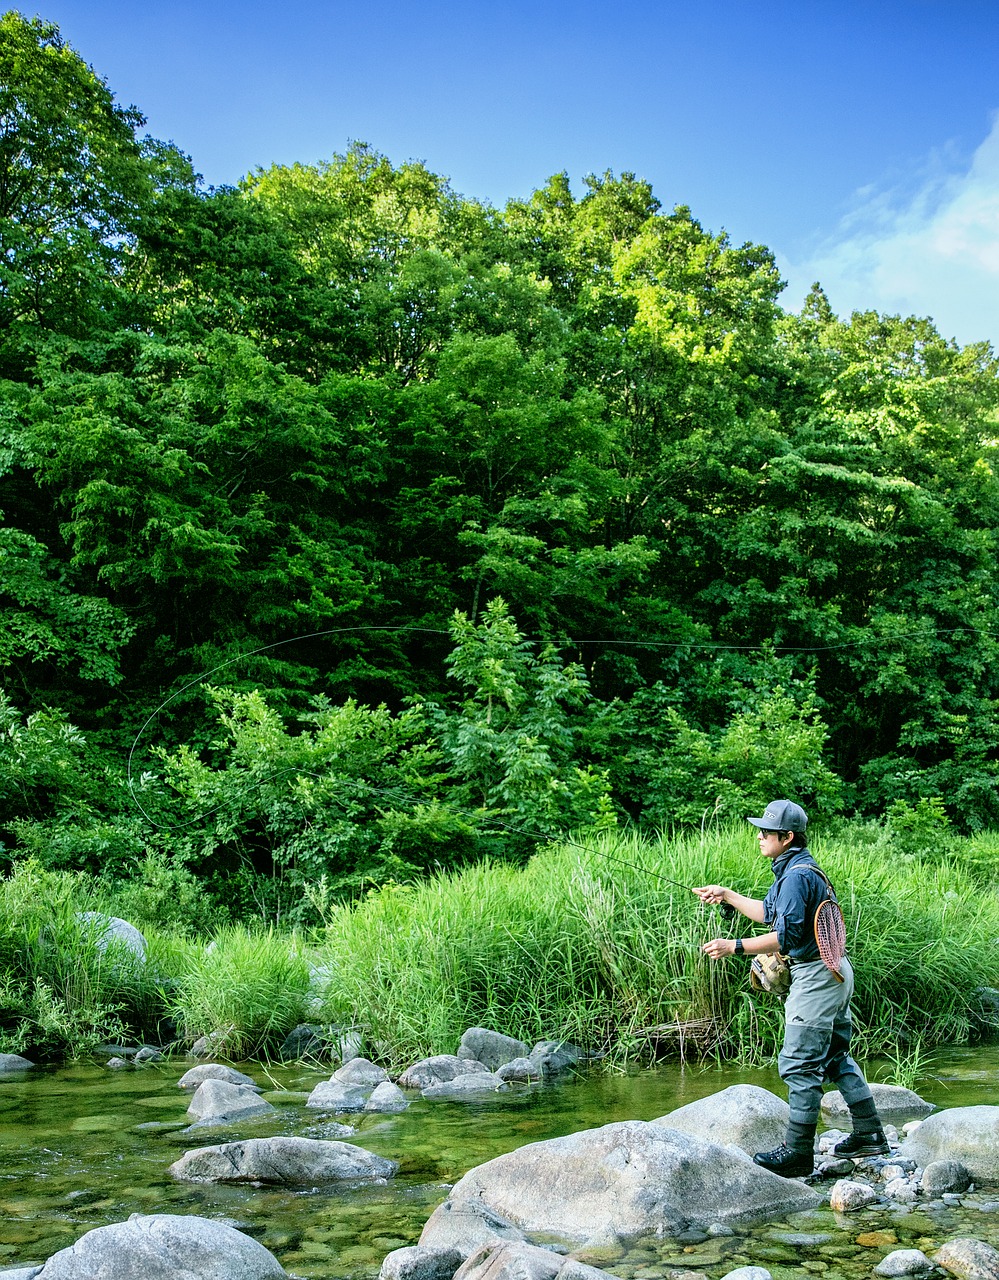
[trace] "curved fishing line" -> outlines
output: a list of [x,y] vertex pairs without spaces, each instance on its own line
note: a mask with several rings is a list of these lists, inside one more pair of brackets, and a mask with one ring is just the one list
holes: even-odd
[[[126,777],[129,794],[133,803],[146,820],[157,830],[178,830],[204,820],[226,806],[222,804],[182,822],[167,824],[158,823],[138,799],[133,774],[133,761],[136,750],[147,729],[163,710],[189,690],[229,667],[264,653],[307,640],[341,635],[379,633],[393,634],[412,633],[442,636],[451,634],[449,629],[424,627],[408,624],[386,624],[325,629],[287,638],[239,653],[191,679],[161,702],[147,717],[134,737],[127,757]],[[760,650],[762,644],[738,645],[689,639],[680,641],[628,640],[590,638],[564,639],[557,647],[611,646],[671,650],[694,648],[712,651],[747,652]],[[859,647],[868,643],[886,643],[909,638],[967,633],[997,635],[993,629],[964,626],[953,628],[917,629],[888,636],[872,636],[825,646],[773,645],[771,651],[786,653],[817,653]],[[323,779],[328,776],[288,766],[259,780],[252,789],[258,789],[284,774],[293,773]],[[510,827],[511,832],[548,839],[543,833]],[[553,642],[524,637],[530,644],[549,644]]]

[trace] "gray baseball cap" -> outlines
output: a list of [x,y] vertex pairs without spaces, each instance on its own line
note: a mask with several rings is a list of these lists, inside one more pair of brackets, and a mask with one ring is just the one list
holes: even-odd
[[806,813],[797,803],[784,799],[769,802],[761,818],[748,817],[747,821],[758,828],[767,830],[804,832],[808,821]]

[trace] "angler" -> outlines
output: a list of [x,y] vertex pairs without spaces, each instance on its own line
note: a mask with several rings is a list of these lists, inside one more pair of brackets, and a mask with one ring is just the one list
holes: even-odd
[[824,1081],[835,1083],[849,1108],[854,1132],[834,1148],[835,1155],[855,1158],[889,1152],[889,1148],[870,1088],[849,1051],[852,1027],[850,1004],[854,989],[853,969],[845,953],[845,931],[834,891],[807,848],[804,835],[808,817],[800,806],[786,799],[769,803],[762,817],[746,819],[757,828],[761,854],[773,863],[774,882],[764,900],[751,899],[717,884],[692,889],[704,903],[729,905],[753,922],[769,926],[772,932],[744,939],[714,938],[701,948],[712,959],[734,954],[752,956],[755,984],[779,990],[783,957],[788,961],[790,982],[785,1004],[785,1034],[778,1060],[780,1074],[789,1090],[790,1118],[785,1142],[773,1150],[755,1154],[755,1163],[786,1177],[810,1176],[814,1168],[814,1143]]

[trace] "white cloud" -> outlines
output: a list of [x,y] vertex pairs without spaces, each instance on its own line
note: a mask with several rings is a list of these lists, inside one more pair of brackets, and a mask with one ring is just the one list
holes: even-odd
[[883,312],[932,316],[943,336],[965,343],[988,339],[999,349],[999,115],[965,171],[925,177],[914,194],[896,189],[858,192],[854,208],[842,219],[835,232],[797,262],[777,254],[783,276],[790,283],[783,297],[785,306],[798,309],[813,280],[821,281],[837,314],[873,309]]

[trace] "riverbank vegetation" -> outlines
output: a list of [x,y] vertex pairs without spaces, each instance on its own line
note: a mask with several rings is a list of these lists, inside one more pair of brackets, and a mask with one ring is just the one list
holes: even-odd
[[[779,1002],[750,991],[744,962],[710,962],[699,950],[703,940],[746,931],[703,906],[684,885],[724,881],[762,897],[771,876],[744,831],[732,828],[701,836],[655,839],[604,832],[546,848],[521,868],[497,861],[438,873],[416,884],[389,883],[348,904],[314,893],[319,923],[305,931],[224,926],[196,935],[147,926],[151,950],[144,966],[117,952],[102,953],[75,912],[117,905],[77,875],[46,873],[30,863],[19,866],[5,887],[5,1047],[81,1051],[125,1031],[174,1039],[180,1048],[207,1034],[220,1052],[236,1057],[273,1054],[289,1030],[302,1021],[359,1033],[368,1054],[399,1067],[429,1053],[452,1052],[467,1026],[486,1025],[529,1041],[567,1037],[616,1066],[674,1055],[764,1062],[774,1055],[782,1034]],[[815,852],[840,889],[857,977],[856,1017],[859,1052],[903,1061],[942,1043],[960,1043],[995,1030],[978,994],[999,984],[999,953],[981,940],[999,937],[999,897],[993,884],[962,867],[960,841],[946,854],[920,858],[892,852],[890,837],[867,826],[849,825],[816,843]]]

